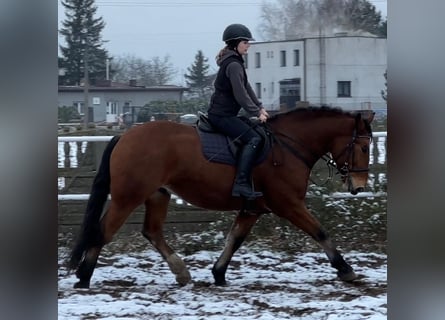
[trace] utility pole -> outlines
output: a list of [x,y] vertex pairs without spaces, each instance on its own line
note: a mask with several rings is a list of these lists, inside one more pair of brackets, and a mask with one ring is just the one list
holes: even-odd
[[110,59],[108,58],[106,58],[106,80],[109,80],[109,71]]
[[87,39],[89,35],[85,34],[85,40],[84,61],[84,126],[85,130],[88,126],[89,118],[89,82],[88,61],[88,43]]
[[318,8],[319,22],[319,64],[320,86],[320,106],[326,105],[326,48],[325,27],[323,23],[325,14],[322,9]]

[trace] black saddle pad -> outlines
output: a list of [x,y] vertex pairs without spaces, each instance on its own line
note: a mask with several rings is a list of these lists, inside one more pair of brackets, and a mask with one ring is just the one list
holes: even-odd
[[[240,144],[235,143],[228,137],[220,133],[214,131],[210,132],[207,128],[203,129],[202,130],[198,124],[197,129],[201,141],[203,154],[206,159],[212,162],[216,162],[236,166],[237,153],[240,148]],[[260,153],[254,163],[255,166],[264,161],[270,149],[270,140],[268,134],[262,130],[261,131],[257,130],[263,138],[263,144]]]
[[204,155],[206,159],[212,162],[216,162],[236,166],[236,156],[229,146],[227,137],[221,134],[217,133],[205,132],[198,128],[198,132],[201,139],[202,149]]

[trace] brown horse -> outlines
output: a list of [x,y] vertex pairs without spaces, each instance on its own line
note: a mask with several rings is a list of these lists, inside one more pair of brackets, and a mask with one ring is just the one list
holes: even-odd
[[[105,149],[100,167],[93,183],[80,235],[72,252],[69,263],[70,269],[77,269],[76,274],[79,280],[74,287],[88,288],[101,248],[109,242],[135,208],[144,202],[146,210],[142,233],[165,259],[180,285],[185,285],[192,279],[183,261],[164,240],[163,225],[167,214],[171,191],[175,193],[187,202],[202,208],[224,211],[243,209],[243,199],[230,196],[235,174],[234,166],[207,161],[202,152],[199,136],[195,127],[166,121],[155,121],[130,129],[120,137],[114,137]],[[240,246],[261,214],[271,212],[289,221],[312,237],[324,250],[332,266],[337,269],[337,276],[344,281],[352,281],[357,277],[351,266],[347,264],[319,222],[306,208],[305,199],[311,167],[324,155],[329,153],[349,191],[354,194],[364,191],[368,176],[369,146],[372,137],[371,124],[374,112],[346,112],[339,109],[324,107],[318,108],[314,107],[295,110],[275,115],[268,120],[267,125],[275,141],[266,159],[254,168],[253,175],[255,189],[262,192],[263,196],[251,202],[249,215],[239,212],[229,232],[224,250],[212,269],[215,285],[224,285],[226,271],[233,255]],[[109,192],[111,196],[110,206],[102,217],[102,212]]]

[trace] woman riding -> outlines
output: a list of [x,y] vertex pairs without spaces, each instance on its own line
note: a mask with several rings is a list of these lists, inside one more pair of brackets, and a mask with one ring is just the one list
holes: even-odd
[[249,41],[254,40],[250,31],[247,27],[241,24],[231,24],[224,30],[222,40],[227,44],[216,57],[219,70],[214,83],[215,90],[211,98],[210,105],[208,111],[208,118],[210,122],[217,130],[233,139],[241,140],[243,146],[239,153],[237,161],[237,171],[234,185],[232,191],[232,195],[238,197],[242,196],[251,199],[262,196],[262,192],[257,192],[253,190],[251,180],[251,174],[261,137],[245,122],[237,117],[240,110],[243,109],[249,114],[253,116],[257,116],[262,123],[266,122],[269,116],[256,96],[248,81],[244,65],[244,61],[242,56],[246,54],[250,46]]

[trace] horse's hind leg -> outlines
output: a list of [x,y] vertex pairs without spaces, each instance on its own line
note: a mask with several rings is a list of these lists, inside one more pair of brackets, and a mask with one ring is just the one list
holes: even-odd
[[109,208],[106,212],[101,220],[101,242],[95,244],[87,249],[85,254],[76,271],[76,275],[79,280],[74,286],[74,288],[89,288],[91,278],[95,268],[100,253],[103,246],[111,241],[114,234],[118,231],[135,207],[134,205],[130,207],[118,207],[116,203],[112,200]]
[[217,261],[212,268],[212,272],[216,285],[225,285],[226,283],[225,277],[226,271],[234,253],[238,250],[245,239],[249,233],[255,223],[258,219],[260,215],[258,214],[240,214],[239,212],[232,226],[226,240],[226,244],[224,249],[222,253]]
[[310,213],[306,207],[301,207],[298,211],[291,214],[284,215],[278,214],[289,221],[293,224],[308,234],[316,241],[317,241],[324,250],[329,259],[331,266],[337,269],[337,276],[343,281],[351,281],[357,278],[357,276],[350,265],[346,263],[340,252],[336,248],[327,232],[323,228],[318,220]]
[[94,271],[97,261],[99,255],[102,247],[102,245],[98,245],[87,250],[84,257],[80,263],[76,271],[76,275],[79,281],[74,284],[74,288],[89,288],[90,284],[90,280]]
[[147,238],[167,262],[170,269],[176,276],[176,281],[181,285],[185,285],[190,282],[191,276],[183,261],[165,241],[163,233],[163,225],[165,221],[168,210],[168,207],[170,199],[170,194],[165,189],[161,188],[147,199],[145,203],[146,211],[142,233],[145,238]]

